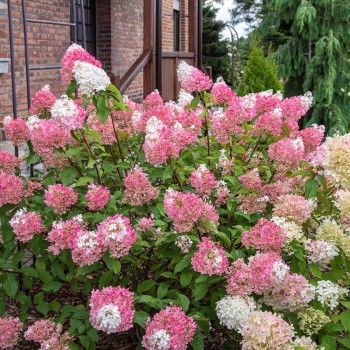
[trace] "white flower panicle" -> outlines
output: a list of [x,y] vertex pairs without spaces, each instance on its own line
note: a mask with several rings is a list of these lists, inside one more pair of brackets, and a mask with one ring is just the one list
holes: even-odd
[[320,282],[319,280],[316,289],[316,293],[317,299],[323,306],[325,305],[331,309],[332,310],[338,306],[339,304],[339,299],[343,297],[348,294],[349,290],[340,286],[337,284],[335,284],[328,280],[321,280]]
[[216,307],[216,312],[221,324],[231,330],[233,329],[239,331],[244,323],[248,318],[251,312],[252,312],[258,308],[253,298],[248,296],[238,296],[229,295],[217,302]]
[[169,345],[170,340],[170,336],[169,335],[165,330],[162,329],[157,331],[150,337],[150,341],[149,342],[152,347],[152,349],[157,350],[169,350],[170,348],[170,343]]
[[90,96],[100,91],[106,90],[107,86],[110,85],[110,79],[107,74],[104,70],[89,63],[88,62],[76,61],[74,65],[74,69],[73,70],[75,79],[82,94],[88,96]]
[[104,331],[108,333],[111,332],[119,326],[122,320],[122,317],[120,312],[117,306],[113,304],[106,304],[100,309],[98,314],[97,321],[99,322],[100,326]]

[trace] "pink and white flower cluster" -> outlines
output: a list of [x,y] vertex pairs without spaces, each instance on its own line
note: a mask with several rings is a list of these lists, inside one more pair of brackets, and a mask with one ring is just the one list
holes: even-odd
[[11,349],[16,346],[20,338],[23,328],[23,324],[18,317],[3,317],[1,318],[0,319],[0,349]]
[[148,320],[146,324],[146,332],[143,338],[142,345],[144,347],[148,350],[186,350],[189,343],[192,339],[195,333],[196,325],[192,317],[189,317],[183,312],[181,307],[175,306],[169,306],[155,315],[152,320]]
[[49,320],[42,320],[34,323],[33,325],[29,326],[27,330],[24,334],[25,339],[38,343],[41,345],[40,349],[57,350],[69,350],[69,341],[73,339],[69,335],[67,331],[63,333],[63,329],[62,325]]
[[133,326],[132,322],[135,312],[133,308],[134,299],[133,294],[129,289],[118,286],[116,287],[107,287],[100,290],[93,290],[91,294],[90,303],[90,321],[93,327],[99,330],[106,332],[107,334],[127,331]]
[[218,215],[213,205],[205,202],[203,200],[192,193],[184,193],[168,189],[164,197],[164,207],[167,214],[174,222],[175,230],[179,232],[187,232],[191,230],[193,226],[197,225],[198,229],[205,232],[206,230],[205,226],[201,225],[204,221],[212,221],[216,226],[218,223]]

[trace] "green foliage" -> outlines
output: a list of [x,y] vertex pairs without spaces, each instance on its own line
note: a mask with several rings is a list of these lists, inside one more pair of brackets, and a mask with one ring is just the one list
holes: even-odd
[[224,80],[230,83],[230,78],[231,62],[229,56],[230,49],[228,40],[222,38],[221,32],[225,28],[225,24],[223,22],[216,19],[217,10],[206,0],[203,7],[203,65],[212,67],[212,73],[214,81],[220,76],[224,78]]
[[248,56],[248,58],[244,71],[241,83],[237,91],[239,95],[245,95],[249,93],[252,93],[264,91],[271,89],[275,92],[284,90],[281,83],[278,78],[277,72],[278,70],[277,66],[274,62],[270,56],[265,57],[263,48],[256,39],[253,39],[251,45],[251,50]]
[[281,76],[288,81],[285,87],[285,92],[288,97],[296,93],[311,91],[314,96],[314,108],[303,120],[304,127],[315,123],[325,125],[327,130],[331,134],[337,131],[343,133],[350,130],[349,98],[347,94],[350,84],[350,63],[349,59],[350,47],[350,28],[349,24],[350,10],[350,4],[348,0],[300,1],[272,0],[268,2],[269,8],[259,29],[265,40],[271,42],[277,50],[274,55],[279,66]]

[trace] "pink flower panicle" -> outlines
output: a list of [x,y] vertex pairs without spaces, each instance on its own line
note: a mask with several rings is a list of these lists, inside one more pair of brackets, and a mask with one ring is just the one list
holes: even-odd
[[112,256],[116,258],[119,258],[128,254],[132,246],[135,242],[137,238],[137,235],[131,225],[129,219],[121,215],[117,214],[113,216],[108,218],[102,222],[98,225],[97,234],[97,238],[100,245],[104,247],[109,248]]
[[290,350],[294,348],[289,344],[295,334],[293,326],[289,325],[280,315],[271,312],[253,311],[249,316],[246,322],[242,326],[241,333],[243,337],[242,343],[242,350],[270,349],[273,350]]
[[27,124],[29,128],[30,132],[30,140],[32,141],[34,150],[41,156],[46,156],[46,154],[51,153],[54,148],[59,148],[64,146],[69,140],[71,136],[69,130],[63,127],[58,124],[53,120],[39,119],[33,116],[28,119]]
[[155,224],[153,219],[148,218],[144,217],[143,219],[142,217],[138,223],[137,228],[138,231],[143,232],[149,231],[153,230]]
[[27,142],[29,138],[29,130],[25,121],[21,119],[14,119],[14,120],[9,116],[8,116],[4,118],[4,127],[6,138],[12,142],[14,146],[20,146]]
[[159,190],[153,186],[147,178],[145,174],[140,167],[136,165],[134,169],[130,170],[127,176],[124,181],[125,189],[123,202],[128,204],[133,205],[139,206],[149,202],[157,198],[159,194]]
[[152,320],[148,320],[146,324],[146,332],[143,338],[142,345],[144,347],[148,350],[158,349],[179,350],[186,350],[195,333],[196,325],[192,317],[187,317],[185,313],[183,312],[181,307],[175,306],[169,306],[158,313],[154,315]]
[[42,220],[40,215],[34,212],[29,212],[25,209],[19,209],[15,214],[10,221],[10,224],[12,228],[17,240],[24,243],[29,241],[33,238],[34,234],[38,234],[45,231],[46,227],[42,225]]
[[262,132],[266,132],[269,133],[274,136],[278,136],[282,134],[283,132],[282,125],[283,127],[282,112],[281,108],[277,108],[272,111],[264,113],[265,114],[260,115],[254,124],[254,127],[260,131],[258,134],[262,135]]
[[299,131],[296,135],[301,138],[303,141],[305,148],[305,152],[309,155],[313,155],[314,153],[320,145],[323,139],[325,132],[325,128],[323,125],[317,126],[318,125],[314,125],[312,126]]
[[239,176],[238,179],[242,184],[245,188],[253,190],[261,190],[262,186],[262,181],[260,177],[259,176],[259,172],[257,168],[256,168],[245,174]]
[[290,98],[286,98],[282,101],[281,102],[280,106],[282,109],[283,115],[287,120],[289,119],[294,121],[298,121],[301,117],[305,115],[312,105],[313,99],[311,92],[307,92],[302,96],[294,96]]
[[236,95],[235,94],[232,90],[225,82],[218,79],[213,85],[211,92],[211,93],[215,98],[217,104],[225,105],[229,105],[233,99]]
[[250,275],[249,266],[245,264],[243,259],[239,258],[231,264],[231,265],[228,269],[228,274],[226,290],[229,295],[249,295],[252,293],[252,289],[249,283],[249,279]]
[[73,339],[69,336],[68,332],[64,332],[66,333],[60,334],[62,335],[54,334],[48,339],[44,342],[42,344],[40,350],[70,350],[69,342]]
[[40,115],[44,114],[49,111],[56,101],[56,97],[51,93],[49,85],[45,85],[43,88],[36,92],[31,101],[31,106],[29,110],[29,114],[34,115]]
[[[173,220],[176,231],[181,232],[188,232],[197,222],[199,225],[198,229],[202,229],[200,225],[202,221],[210,220],[216,225],[218,225],[218,215],[213,205],[206,203],[201,199],[192,193],[183,193],[168,189],[164,197],[164,205],[167,215]],[[202,231],[206,231],[204,227]]]
[[278,198],[276,202],[275,206],[273,210],[273,215],[276,216],[285,218],[285,219],[293,221],[300,225],[307,221],[311,215],[311,214],[315,207],[315,202],[306,199],[302,196],[291,194],[287,194]]
[[190,180],[190,184],[195,188],[197,193],[205,198],[209,198],[212,189],[216,188],[218,183],[216,180],[214,175],[206,168],[205,164],[201,164],[196,171],[192,172],[192,173],[189,180]]
[[52,120],[53,120],[58,124],[68,130],[75,130],[81,128],[87,114],[85,110],[75,101],[68,98],[65,94],[56,100],[51,109]]
[[19,341],[21,332],[22,332],[23,328],[23,324],[18,317],[14,318],[15,317],[3,317],[1,318],[0,319],[0,349],[11,349],[16,346]]
[[88,192],[86,193],[87,205],[88,209],[92,211],[103,209],[106,205],[111,196],[110,191],[106,188],[99,185],[97,186],[93,184],[89,184],[88,187]]
[[211,79],[205,74],[198,69],[192,66],[188,65],[185,61],[181,61],[177,69],[178,79],[180,83],[182,88],[187,92],[191,93],[195,91],[199,91],[206,90],[210,89],[212,85]]
[[275,165],[278,171],[286,171],[294,170],[298,168],[300,163],[303,159],[305,154],[305,149],[304,144],[301,138],[294,139],[285,138],[271,145],[270,146],[268,152],[269,158],[275,162]]
[[20,161],[16,156],[5,151],[0,150],[0,173],[3,172],[3,173],[12,174],[14,173],[16,167],[18,167],[20,163]]
[[0,201],[0,207],[6,204],[18,204],[21,202],[24,192],[23,193],[22,181],[19,177],[12,175],[0,172],[0,194],[1,192]]
[[36,190],[40,190],[42,188],[42,184],[41,182],[37,182],[33,181],[27,179],[27,182],[23,190],[23,194],[25,198],[27,198],[33,195]]
[[269,252],[267,253],[263,253],[257,254],[249,258],[248,269],[249,267],[249,284],[253,291],[257,294],[261,294],[265,292],[270,291],[275,285],[278,281],[274,272],[274,268],[276,263],[283,263],[282,259],[280,255],[274,252]]
[[91,265],[98,261],[102,258],[103,254],[106,250],[106,247],[100,244],[98,237],[96,232],[83,229],[80,229],[76,234],[73,240],[72,245],[72,259],[74,263],[81,267],[87,265]]
[[52,208],[56,214],[65,214],[68,210],[68,208],[75,204],[78,199],[78,195],[72,188],[59,184],[49,185],[47,190],[45,192],[44,196],[44,200],[45,204]]
[[253,228],[249,231],[243,232],[242,237],[242,244],[247,247],[263,251],[281,251],[286,236],[282,228],[270,221],[263,218],[261,218]]
[[133,305],[134,301],[133,293],[129,291],[129,289],[118,286],[116,287],[107,287],[100,290],[93,290],[91,294],[90,303],[90,321],[93,327],[108,334],[126,331],[133,327],[132,322],[134,315]]
[[283,97],[281,93],[279,91],[275,94],[273,94],[273,90],[269,90],[255,94],[256,100],[255,106],[257,114],[261,114],[270,112],[279,107]]
[[45,320],[36,321],[33,325],[29,326],[27,330],[24,334],[25,339],[36,342],[42,344],[46,342],[49,339],[54,336],[59,336],[62,331],[62,325],[54,322],[50,320],[47,319]]
[[146,97],[142,103],[143,109],[147,111],[148,110],[151,108],[154,108],[159,107],[163,105],[163,101],[161,95],[160,95],[158,90],[156,90],[154,91],[148,95]]
[[295,274],[287,274],[282,284],[277,284],[272,288],[271,293],[264,295],[264,299],[265,303],[272,306],[276,309],[289,311],[293,312],[299,309],[307,306],[309,302],[313,300],[315,296],[315,287],[311,285],[307,279],[303,276],[299,274],[293,273]]
[[198,250],[191,259],[191,263],[194,270],[202,274],[215,275],[220,275],[224,274],[227,270],[228,266],[228,260],[226,256],[225,257],[225,252],[218,243],[214,243],[211,239],[207,237],[203,237],[201,241],[197,246]]
[[70,83],[74,75],[73,68],[74,70],[74,65],[76,61],[81,61],[89,63],[99,68],[103,67],[102,66],[101,61],[97,60],[78,44],[72,44],[67,50],[62,60],[62,65],[61,74],[63,83],[68,84]]
[[48,241],[51,243],[50,247],[47,249],[55,255],[59,254],[61,250],[68,249],[72,249],[74,248],[73,244],[79,232],[87,226],[83,222],[81,216],[77,216],[70,219],[72,220],[54,222],[50,231],[46,239]]

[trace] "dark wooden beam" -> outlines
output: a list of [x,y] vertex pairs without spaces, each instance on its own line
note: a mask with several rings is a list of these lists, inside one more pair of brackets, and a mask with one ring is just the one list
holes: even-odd
[[144,14],[143,43],[143,47],[144,51],[151,50],[152,54],[150,60],[144,69],[143,90],[144,97],[151,93],[155,88],[155,76],[156,78],[155,69],[155,63],[156,59],[155,54],[155,44],[154,46],[155,38],[155,0],[144,0]]
[[123,94],[132,82],[151,60],[152,51],[150,50],[146,50],[148,51],[144,51],[134,63],[128,70],[120,80],[120,84],[119,89]]
[[156,89],[159,89],[158,90],[161,95],[162,91],[162,0],[156,0],[156,44],[155,42],[156,50]]
[[202,0],[198,0],[198,44],[198,60],[197,62],[198,68],[202,70],[203,61],[202,60],[202,51],[203,43],[202,45],[203,22],[203,11]]
[[195,61],[194,65],[198,67],[198,12],[198,1],[196,0],[189,0],[188,3],[188,10],[189,18],[188,16],[189,27],[188,31],[189,43],[189,52],[191,52],[195,54]]

